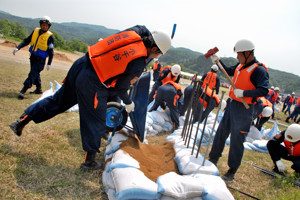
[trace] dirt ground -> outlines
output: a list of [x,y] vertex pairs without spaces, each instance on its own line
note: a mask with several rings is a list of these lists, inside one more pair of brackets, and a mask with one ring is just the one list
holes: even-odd
[[[3,39],[0,39],[0,59],[5,60],[15,60],[15,62],[23,64],[28,64],[29,66],[29,53],[28,49],[29,47],[27,46],[18,51],[14,56],[11,52],[16,48],[19,43],[16,43],[16,42]],[[54,57],[51,66],[53,68],[63,69],[68,70],[71,66],[75,60],[76,60],[84,54],[73,54],[71,53],[54,50]]]

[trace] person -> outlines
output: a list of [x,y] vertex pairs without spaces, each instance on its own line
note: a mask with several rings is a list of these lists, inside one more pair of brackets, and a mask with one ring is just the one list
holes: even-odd
[[270,87],[272,88],[270,88],[268,93],[265,97],[268,99],[270,95],[274,92],[274,88],[276,87],[272,86]]
[[[285,99],[284,99],[283,103],[282,112],[285,112],[285,110],[287,107],[287,103],[289,99],[290,95],[289,93]],[[290,114],[290,113],[289,112],[289,114]]]
[[18,99],[24,99],[26,91],[34,85],[37,87],[32,93],[37,94],[42,94],[42,90],[40,73],[44,68],[47,56],[48,58],[49,56],[47,64],[46,69],[49,70],[51,65],[54,53],[53,54],[54,42],[54,38],[53,33],[49,31],[52,23],[50,17],[44,16],[39,20],[40,28],[35,28],[32,33],[19,44],[13,51],[13,55],[22,48],[30,44],[29,53],[30,51],[30,71],[27,78],[24,82],[21,90],[18,95]]
[[152,70],[153,68],[153,81],[156,81],[159,76],[159,75],[161,71],[162,67],[158,59],[154,59],[154,64]]
[[[224,111],[224,114],[217,130],[209,156],[209,160],[216,165],[219,159],[222,155],[227,137],[230,135],[230,145],[228,161],[229,170],[221,177],[226,181],[232,181],[240,165],[243,156],[244,148],[243,142],[244,142],[252,122],[254,109],[253,104],[256,100],[256,98],[267,95],[268,91],[269,80],[268,69],[254,57],[254,44],[249,40],[238,40],[234,47],[234,50],[237,54],[238,63],[234,66],[228,67],[221,61],[217,55],[212,55],[211,59],[215,63],[220,63],[225,69],[229,76],[233,76],[233,81],[237,89],[230,87],[229,96],[227,100],[227,105]],[[248,105],[249,109],[245,108],[241,99],[242,97]]]
[[208,86],[211,90],[214,86],[216,89],[216,94],[220,93],[219,92],[220,82],[220,80],[217,74],[218,68],[218,67],[216,64],[212,65],[211,70],[211,71],[206,73],[202,76],[201,81],[203,81],[203,83],[202,87],[205,88],[206,84],[208,84]]
[[127,92],[131,84],[135,83],[146,68],[146,60],[156,58],[167,52],[171,45],[171,39],[169,35],[162,31],[156,31],[150,32],[145,26],[137,25],[121,32],[106,38],[89,47],[88,51],[85,55],[74,62],[69,71],[61,88],[52,96],[46,98],[28,107],[18,120],[11,123],[10,126],[14,133],[21,137],[23,128],[32,120],[36,123],[45,121],[63,112],[74,105],[78,103],[79,107],[80,123],[80,129],[83,149],[85,152],[85,158],[79,169],[84,170],[96,170],[101,168],[101,163],[95,161],[95,157],[99,150],[102,136],[105,132],[106,126],[106,116],[107,98],[111,96],[119,96],[125,105],[127,112],[134,111],[134,104]]
[[149,112],[156,110],[160,106],[164,109],[165,109],[167,105],[168,109],[169,107],[171,120],[173,123],[173,130],[177,130],[179,126],[179,108],[182,103],[182,96],[181,85],[175,82],[171,81],[168,81],[158,88],[156,93],[154,96],[155,101],[151,108],[150,107]]
[[285,121],[288,123],[290,123],[289,120],[290,118],[294,119],[294,121],[295,123],[298,116],[299,113],[300,115],[300,97],[297,98],[299,99],[297,99],[295,107],[293,112],[287,117]]
[[152,102],[154,98],[153,97],[157,89],[166,82],[168,81],[172,81],[178,83],[179,83],[180,77],[181,69],[180,65],[176,64],[172,66],[166,66],[160,74],[160,75],[154,84],[151,91],[149,95],[148,101],[148,105]]
[[[286,170],[285,166],[281,160],[281,158],[287,160],[292,161],[293,164],[292,164],[291,168],[295,170],[295,173],[300,173],[300,125],[298,124],[292,124],[285,130],[279,133],[270,140],[269,140],[267,144],[267,148],[269,152],[269,154],[275,166],[273,169],[274,172],[281,174],[282,174],[287,171]],[[281,144],[283,142],[284,146]]]
[[[204,96],[205,92],[205,87],[201,86],[199,93],[200,91],[200,95],[198,100],[197,109],[192,111],[193,117],[192,123],[194,123],[198,122],[200,116],[201,108],[201,104],[204,110],[205,109],[201,116],[200,123],[202,123],[205,118],[207,118],[210,113],[213,109],[219,105],[220,101],[215,92],[213,95],[212,90],[208,86],[206,90],[205,100],[203,101]],[[180,109],[180,116],[184,116],[190,102],[190,100],[192,97],[192,95],[193,85],[189,85],[189,86],[185,88],[184,93],[184,102]],[[212,95],[211,103],[209,105],[209,102]]]
[[[257,108],[258,112],[257,113],[255,117],[254,115],[254,119],[257,119],[255,125],[254,125],[260,132],[264,123],[265,124],[270,118],[273,112],[272,108],[273,106],[271,102],[264,97],[260,97],[258,101],[259,102],[261,102],[261,108],[263,109]],[[256,104],[259,108],[260,106],[260,103],[256,103],[254,107],[256,107]],[[256,110],[256,108],[253,109]]]
[[295,97],[295,93],[293,91],[291,95],[292,96],[287,97],[287,108],[285,112],[284,113],[286,114],[288,112],[290,116],[291,112],[290,109],[292,108],[290,107],[296,103]]
[[274,121],[275,117],[275,107],[278,102],[279,104],[279,91],[280,91],[279,87],[275,87],[274,90],[271,95],[267,98],[273,105],[272,109],[273,109],[272,118]]

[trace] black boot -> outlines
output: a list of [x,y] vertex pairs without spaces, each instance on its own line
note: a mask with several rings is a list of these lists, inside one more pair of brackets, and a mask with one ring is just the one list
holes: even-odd
[[287,117],[285,121],[285,122],[290,123],[289,120],[291,118]]
[[20,92],[18,96],[18,100],[19,98],[20,100],[24,99],[25,94],[28,88],[29,87],[25,87],[25,85]]
[[178,129],[179,125],[180,124],[174,123],[173,125],[173,129],[174,131]]
[[236,173],[237,169],[238,168],[230,168],[222,177],[223,180],[226,181],[233,181],[235,173]]
[[29,93],[32,94],[42,94],[43,92],[41,86],[42,85],[37,85],[36,88],[37,89]]
[[97,152],[86,152],[85,157],[85,159],[83,163],[81,164],[80,169],[84,171],[93,170],[98,170],[102,168],[102,162],[97,162],[95,161],[96,153]]
[[23,113],[19,119],[17,121],[13,122],[9,125],[12,130],[16,135],[21,136],[23,128],[31,121],[31,118],[25,113]]

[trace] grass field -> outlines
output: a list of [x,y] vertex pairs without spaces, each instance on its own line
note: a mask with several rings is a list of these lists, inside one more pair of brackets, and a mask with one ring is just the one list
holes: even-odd
[[[73,113],[67,112],[59,115],[45,122],[38,124],[31,122],[25,128],[21,137],[15,136],[8,126],[12,121],[16,120],[31,103],[40,97],[39,95],[27,94],[25,99],[21,101],[16,98],[29,71],[29,65],[17,62],[0,60],[0,165],[0,199],[101,199],[106,200],[107,198],[103,190],[101,182],[101,171],[95,172],[83,172],[78,169],[83,159],[84,153],[81,146],[81,141],[79,128],[78,113]],[[250,194],[260,199],[300,199],[300,192],[299,188],[295,187],[288,181],[282,181],[264,174],[252,167],[246,162],[252,162],[257,165],[270,170],[274,167],[268,154],[245,150],[243,162],[236,176],[236,180],[229,186]],[[43,90],[49,89],[49,81],[57,80],[59,82],[63,81],[67,71],[53,68],[49,71],[43,71],[41,74],[43,85]],[[227,163],[228,147],[226,147],[223,156],[220,160],[219,165],[220,174],[224,174],[228,170]],[[161,134],[157,136],[148,137],[149,144],[159,144],[163,142],[167,134]],[[249,198],[237,192],[231,191],[236,199],[249,199]],[[281,124],[286,116],[283,114],[277,114],[277,117]],[[287,168],[291,175],[293,171],[290,167],[291,163],[283,161]],[[104,152],[106,142],[102,141],[101,151]],[[103,154],[99,154],[97,159],[103,159]],[[205,146],[200,152],[205,153]],[[272,128],[272,123],[267,125]]]

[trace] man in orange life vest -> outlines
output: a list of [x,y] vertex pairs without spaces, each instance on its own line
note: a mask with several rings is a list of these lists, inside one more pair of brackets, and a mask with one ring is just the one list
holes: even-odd
[[154,59],[154,64],[152,68],[153,70],[153,81],[156,81],[158,78],[161,71],[161,67],[162,67],[158,59]]
[[42,90],[41,83],[40,73],[44,68],[46,58],[49,56],[46,68],[49,70],[52,62],[53,56],[53,48],[54,40],[53,33],[50,32],[49,29],[51,25],[51,20],[49,16],[44,16],[39,20],[40,28],[35,28],[35,30],[16,47],[13,51],[13,56],[19,50],[24,47],[30,44],[29,53],[30,51],[30,64],[31,68],[27,78],[23,83],[23,87],[18,96],[18,99],[24,99],[25,94],[28,89],[32,87],[32,85],[36,85],[36,90],[29,93],[38,94],[42,94]]
[[219,93],[220,81],[220,80],[217,74],[218,68],[218,66],[214,64],[213,66],[212,64],[211,70],[212,71],[208,72],[202,76],[201,81],[203,81],[203,83],[202,87],[205,88],[205,87],[208,82],[208,86],[211,90],[214,86],[216,88],[215,93],[217,94]]
[[284,113],[286,114],[288,111],[289,115],[291,114],[290,110],[292,105],[294,105],[296,101],[295,97],[295,93],[293,91],[291,95],[292,96],[287,97],[287,109]]
[[[282,163],[281,158],[282,158],[286,160],[292,161],[293,165],[290,167],[295,170],[296,173],[300,173],[300,125],[296,124],[292,124],[285,130],[280,133],[279,133],[271,140],[267,143],[267,147],[272,160],[275,166],[273,170],[275,172],[280,174],[285,172],[286,170],[285,165]],[[284,146],[280,144],[283,142]]]
[[287,107],[287,103],[289,99],[290,95],[289,93],[286,98],[284,98],[282,110],[282,112],[285,112],[285,110]]
[[[289,119],[291,118],[295,120],[293,121],[296,122],[296,119],[297,117],[300,113],[300,97],[297,98],[299,99],[297,99],[295,107],[293,112],[287,117],[285,121],[288,123],[289,123]],[[298,124],[298,121],[297,122]]]
[[266,96],[267,100],[268,99],[270,95],[274,92],[274,88],[276,87],[272,86],[271,87],[269,90],[268,94]]
[[165,109],[165,104],[170,110],[170,114],[171,120],[173,123],[173,128],[174,130],[178,129],[179,125],[179,108],[182,103],[182,93],[180,84],[176,83],[172,81],[168,81],[158,88],[156,93],[154,96],[155,100],[153,106],[149,109],[149,113],[150,112],[157,109],[160,104],[163,109]]
[[273,108],[272,119],[274,119],[275,115],[275,106],[278,102],[279,104],[279,98],[278,100],[279,94],[280,89],[277,87],[275,87],[273,92],[272,93],[267,99],[273,104]]
[[156,90],[163,84],[168,81],[172,81],[178,83],[179,83],[180,77],[181,69],[180,65],[176,64],[171,67],[172,66],[166,66],[162,72],[161,71],[160,75],[154,84],[151,91],[149,95],[148,102],[149,105],[153,100],[153,97],[155,93]]
[[99,150],[101,141],[101,136],[105,133],[106,125],[106,116],[107,98],[111,96],[119,96],[124,103],[128,113],[134,110],[134,104],[127,92],[131,84],[134,83],[146,68],[147,59],[157,58],[161,55],[167,52],[171,45],[171,39],[169,35],[161,31],[155,31],[151,32],[144,26],[138,25],[99,41],[94,45],[89,47],[87,54],[75,61],[72,65],[61,88],[54,95],[44,99],[28,107],[18,120],[10,124],[10,128],[19,136],[20,136],[25,125],[32,120],[36,123],[45,121],[65,111],[69,108],[78,103],[79,107],[81,136],[83,149],[86,153],[84,162],[79,166],[83,170],[96,170],[101,168],[101,163],[95,161],[96,154]]
[[[253,103],[256,101],[256,98],[267,95],[269,82],[269,77],[267,68],[262,64],[257,61],[254,55],[254,44],[248,40],[239,40],[235,45],[234,50],[237,54],[237,58],[239,63],[232,67],[228,67],[221,61],[220,61],[229,76],[233,76],[233,82],[237,89],[230,87],[229,96],[222,120],[221,121],[217,130],[209,156],[211,162],[217,165],[217,163],[223,152],[226,140],[230,134],[230,145],[228,161],[229,170],[221,177],[226,181],[232,181],[240,165],[243,156],[244,148],[243,144],[248,133],[253,119],[254,109]],[[219,57],[216,55],[212,55],[211,59],[215,63],[219,63]],[[242,96],[250,108],[246,109],[241,100]]]
[[[206,94],[205,101],[203,101],[204,95],[205,87],[202,86],[200,91],[201,95],[200,95],[198,103],[197,108],[196,110],[193,110],[193,119],[192,123],[198,122],[201,110],[201,104],[203,104],[203,109],[205,109],[201,116],[200,123],[204,122],[203,121],[216,106],[218,106],[220,101],[218,97],[215,92],[214,92],[211,103],[208,107],[208,105],[209,101],[212,94],[212,90],[208,87],[207,88]],[[190,85],[184,89],[184,103],[182,107],[181,105],[180,112],[180,116],[184,116],[191,98],[193,98],[192,95],[193,86],[191,85]]]
[[273,106],[271,102],[264,97],[260,97],[257,102],[254,106],[255,115],[253,118],[253,120],[257,119],[255,125],[255,126],[260,132],[264,123],[266,123],[269,119],[273,112],[272,108]]

